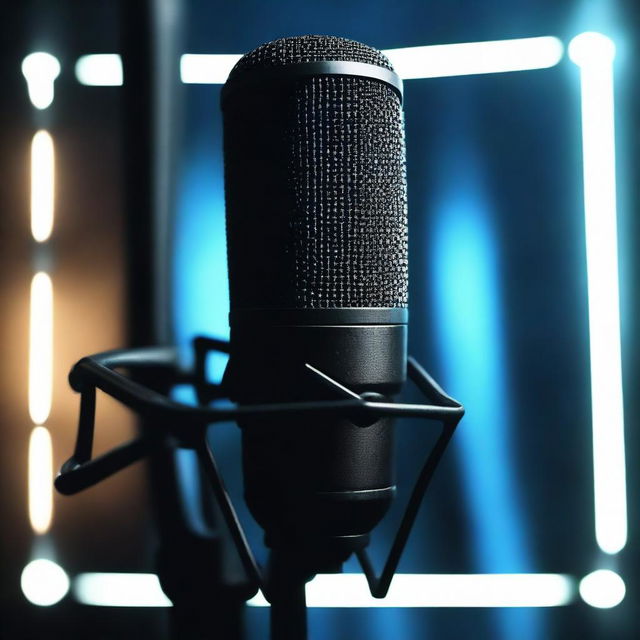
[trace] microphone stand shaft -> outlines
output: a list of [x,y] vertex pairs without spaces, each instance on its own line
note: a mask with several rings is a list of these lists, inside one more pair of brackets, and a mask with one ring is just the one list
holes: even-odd
[[271,640],[307,640],[307,620],[305,590],[305,582],[298,584],[291,584],[272,587],[271,618]]
[[271,630],[271,640],[307,640],[307,616],[305,586],[308,576],[298,569],[285,554],[273,551],[271,556],[269,589],[271,608],[270,626]]

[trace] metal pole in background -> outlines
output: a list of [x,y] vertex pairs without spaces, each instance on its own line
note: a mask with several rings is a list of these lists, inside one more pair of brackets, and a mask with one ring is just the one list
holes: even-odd
[[[145,0],[122,3],[124,90],[124,150],[128,275],[128,318],[130,346],[172,343],[171,246],[172,229],[175,212],[175,196],[184,86],[180,82],[179,61],[183,48],[185,13],[182,0]],[[157,569],[163,589],[172,601],[170,639],[241,639],[244,602],[235,595],[230,583],[240,581],[233,562],[229,563],[227,531],[215,528],[217,506],[211,503],[209,488],[200,482],[203,499],[199,527],[189,516],[178,474],[176,451],[154,455],[149,462],[150,485],[158,540]],[[168,391],[165,381],[157,378],[143,381],[163,392]],[[199,482],[200,470],[193,460],[194,482]],[[143,423],[141,429],[155,427]]]

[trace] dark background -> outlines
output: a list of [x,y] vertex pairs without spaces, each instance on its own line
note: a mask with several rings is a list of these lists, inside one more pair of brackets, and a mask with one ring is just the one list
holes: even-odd
[[[638,600],[638,403],[634,393],[639,361],[636,328],[638,96],[634,81],[640,11],[635,2],[536,1],[428,2],[403,1],[185,3],[184,53],[242,53],[276,37],[312,33],[345,36],[382,49],[411,46],[554,35],[566,44],[580,31],[600,30],[616,42],[616,104],[620,278],[630,541],[614,559],[599,552],[594,536],[590,390],[578,69],[566,56],[552,69],[405,82],[410,239],[410,350],[469,410],[433,483],[399,568],[402,573],[552,572],[582,577],[597,568],[615,568],[628,586],[625,600],[613,609],[596,610],[581,601],[556,609],[311,609],[311,638],[634,638],[637,633],[634,605]],[[69,1],[14,2],[5,14],[2,38],[2,193],[0,223],[0,358],[0,435],[0,480],[4,488],[0,509],[0,637],[13,639],[72,637],[165,638],[165,611],[158,609],[112,609],[81,606],[70,595],[50,609],[30,605],[19,590],[21,569],[44,550],[72,576],[85,571],[154,572],[155,536],[144,468],[141,464],[74,498],[56,496],[53,527],[44,540],[31,534],[26,505],[26,463],[30,422],[27,410],[28,291],[34,267],[29,225],[29,144],[34,131],[45,126],[55,138],[57,169],[56,224],[52,244],[55,309],[53,410],[47,424],[53,435],[55,469],[72,452],[77,400],[66,384],[66,372],[80,356],[127,344],[132,302],[128,295],[131,257],[125,237],[124,192],[137,178],[124,170],[132,141],[122,87],[83,87],[76,81],[72,69],[79,55],[122,51],[126,13],[119,2]],[[171,321],[176,341],[184,347],[196,333],[226,337],[227,299],[219,85],[183,85],[176,168],[175,216],[167,258],[172,296]],[[430,438],[426,431],[408,428],[398,432],[398,502],[379,529],[373,556],[379,563]],[[31,108],[20,66],[27,53],[40,50],[56,54],[62,65],[53,105],[43,113]],[[132,434],[134,421],[127,412],[101,397],[97,450],[112,446]],[[240,501],[239,438],[234,426],[225,424],[214,438],[233,496]],[[267,637],[267,609],[247,610],[247,638]],[[249,523],[251,539],[259,545],[259,531]]]

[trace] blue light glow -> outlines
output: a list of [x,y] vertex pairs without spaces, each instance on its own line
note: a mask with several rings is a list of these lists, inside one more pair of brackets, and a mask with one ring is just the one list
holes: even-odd
[[[188,363],[191,341],[197,334],[227,339],[229,309],[226,252],[222,163],[219,152],[214,154],[214,142],[207,140],[205,145],[186,155],[186,165],[182,177],[179,201],[179,212],[176,223],[174,252],[174,317],[176,340],[181,350],[184,361]],[[209,362],[209,374],[212,379],[220,379],[227,358],[210,357]]]
[[[503,407],[508,391],[506,377],[499,283],[499,268],[490,217],[478,174],[478,164],[466,149],[451,158],[451,170],[443,172],[446,182],[436,213],[432,253],[432,272],[435,278],[435,300],[437,337],[446,388],[463,401],[466,409],[466,416],[456,436],[454,448],[460,457],[461,470],[472,531],[469,535],[478,572],[528,572],[532,569],[527,548],[525,528],[517,491],[518,479],[515,472],[508,409]],[[498,620],[504,638],[539,638],[538,617],[533,612],[500,612]]]
[[[221,338],[228,338],[228,313],[229,309],[225,230],[225,217],[221,145],[204,135],[203,117],[194,117],[189,120],[195,128],[200,128],[196,143],[185,151],[185,162],[179,182],[178,205],[174,233],[173,282],[174,295],[173,312],[175,339],[180,351],[182,365],[191,365],[192,339],[199,335]],[[175,466],[186,519],[192,529],[200,534],[206,532],[207,526],[202,509],[202,487],[196,455],[192,450],[178,449],[175,456]],[[207,361],[207,378],[215,381],[221,379],[227,359],[224,355],[213,354]],[[192,405],[196,400],[190,387],[175,389],[173,398]]]
[[[210,532],[204,518],[202,508],[202,493],[203,489],[200,476],[197,470],[197,455],[193,449],[176,448],[174,458],[177,481],[176,485],[181,496],[181,504],[184,511],[183,515],[193,532],[203,536]],[[172,390],[172,398],[180,402],[191,405],[196,405],[196,397],[193,388],[187,385],[180,385]]]

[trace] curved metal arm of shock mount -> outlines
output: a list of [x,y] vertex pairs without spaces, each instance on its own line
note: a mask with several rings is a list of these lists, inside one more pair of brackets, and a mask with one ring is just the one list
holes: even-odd
[[[361,414],[376,419],[383,416],[416,417],[442,421],[443,428],[420,473],[380,577],[376,577],[367,553],[363,550],[357,554],[373,596],[381,599],[386,595],[427,487],[453,433],[464,412],[463,406],[446,394],[421,366],[411,356],[407,363],[407,374],[430,404],[407,404],[370,400],[353,392],[308,364],[306,369],[323,383],[333,388],[339,399],[327,401],[279,403],[228,407],[203,406],[226,395],[220,385],[207,383],[205,373],[206,357],[210,351],[228,352],[228,343],[210,338],[197,338],[194,342],[196,358],[194,372],[180,371],[177,350],[171,346],[111,351],[83,358],[71,370],[69,380],[71,387],[81,395],[77,440],[72,457],[64,463],[54,484],[61,494],[71,495],[96,484],[160,448],[176,446],[194,448],[208,477],[249,579],[269,598],[269,589],[262,570],[254,556],[224,485],[212,451],[206,439],[206,428],[210,423],[236,420],[240,417],[318,413],[329,415]],[[101,390],[141,415],[158,421],[158,432],[145,434],[92,460],[92,449],[95,424],[96,389]],[[195,387],[200,406],[191,406],[180,403],[116,371],[122,368],[132,372],[161,374],[170,384],[190,384]]]

